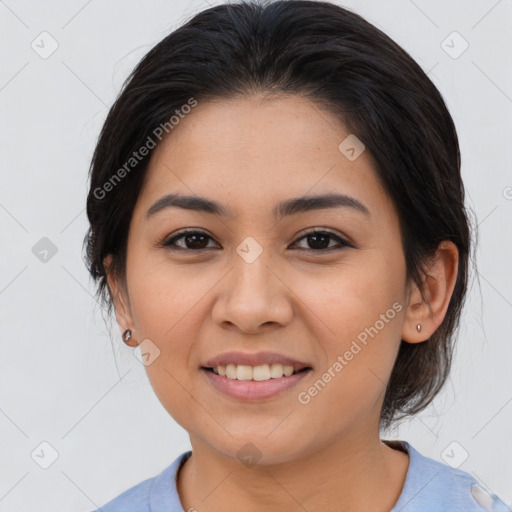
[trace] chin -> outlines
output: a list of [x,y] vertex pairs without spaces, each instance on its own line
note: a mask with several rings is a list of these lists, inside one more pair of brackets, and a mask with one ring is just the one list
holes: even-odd
[[[212,448],[220,455],[238,462],[249,468],[256,465],[263,466],[267,466],[285,463],[292,461],[305,455],[307,451],[292,433],[283,431],[282,435],[277,435],[273,433],[268,436],[268,429],[257,434],[251,435],[246,432],[240,435],[227,436],[221,441],[215,440],[210,440],[206,444]],[[316,451],[312,446],[310,452]]]

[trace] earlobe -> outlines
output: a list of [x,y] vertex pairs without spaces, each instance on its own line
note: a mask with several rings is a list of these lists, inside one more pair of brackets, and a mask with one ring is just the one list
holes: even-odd
[[[121,331],[121,336],[124,342],[128,345],[134,347],[138,345],[133,336],[134,328],[133,322],[127,300],[124,297],[122,285],[117,277],[113,268],[113,256],[109,254],[104,259],[104,264],[107,280],[107,284],[114,306],[116,318],[118,324]],[[129,330],[129,336],[127,333]]]
[[402,331],[402,339],[409,343],[419,343],[428,340],[435,332],[445,317],[456,282],[458,270],[458,249],[452,241],[443,241],[439,245],[435,255],[423,279],[423,295],[416,283],[410,282],[409,299]]

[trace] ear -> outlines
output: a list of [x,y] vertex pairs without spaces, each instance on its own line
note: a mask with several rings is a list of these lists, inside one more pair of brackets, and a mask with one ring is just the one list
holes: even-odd
[[[426,340],[432,336],[444,319],[456,282],[459,256],[457,248],[452,241],[443,241],[439,245],[435,255],[427,270],[427,275],[423,278],[424,296],[422,296],[416,283],[410,282],[408,294],[409,298],[402,331],[402,339],[409,343],[418,343]],[[421,324],[421,332],[417,331],[417,324]]]
[[107,282],[111,297],[114,304],[117,322],[120,328],[121,329],[121,337],[126,329],[130,329],[132,333],[132,337],[126,344],[133,347],[139,345],[135,338],[135,331],[134,324],[129,303],[127,291],[124,285],[119,279],[113,269],[113,257],[110,253],[103,260],[105,270],[107,278]]

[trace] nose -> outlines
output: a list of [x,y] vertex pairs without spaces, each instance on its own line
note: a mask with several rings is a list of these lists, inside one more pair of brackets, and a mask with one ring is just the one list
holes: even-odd
[[266,256],[266,250],[254,261],[249,263],[237,254],[234,257],[232,269],[219,284],[220,288],[213,309],[212,314],[214,322],[224,329],[237,330],[244,333],[253,334],[284,326],[292,320],[293,310],[291,299],[293,294],[285,278]]

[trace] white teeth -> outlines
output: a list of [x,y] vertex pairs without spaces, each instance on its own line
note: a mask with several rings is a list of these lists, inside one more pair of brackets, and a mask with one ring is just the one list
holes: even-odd
[[252,368],[251,366],[241,365],[237,365],[236,370],[236,378],[239,380],[251,380],[253,376],[252,373],[253,373]]
[[228,364],[227,366],[226,364],[226,377],[232,379],[236,379],[236,365],[232,364]]
[[253,380],[258,381],[262,381],[269,380],[271,377],[270,369],[268,364],[263,364],[265,365],[259,365],[252,368],[252,376]]
[[279,364],[274,364],[270,365],[270,377],[273,378],[278,378],[283,376],[284,374],[284,370],[283,365]]
[[280,378],[284,376],[291,376],[294,372],[293,366],[289,365],[284,365],[277,363],[275,363],[270,365],[266,364],[254,366],[230,364],[224,365],[219,365],[212,370],[220,376],[224,376],[233,380],[245,380],[264,381],[269,380],[272,378]]

